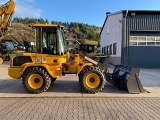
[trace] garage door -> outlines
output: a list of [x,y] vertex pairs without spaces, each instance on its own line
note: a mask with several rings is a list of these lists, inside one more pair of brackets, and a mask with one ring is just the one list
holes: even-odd
[[128,58],[129,65],[136,67],[145,68],[160,68],[160,33],[150,32],[132,32],[130,35],[129,50],[129,54]]

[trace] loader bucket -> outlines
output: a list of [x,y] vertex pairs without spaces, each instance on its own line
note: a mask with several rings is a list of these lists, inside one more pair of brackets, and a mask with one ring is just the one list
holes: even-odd
[[107,81],[112,84],[119,88],[120,90],[124,90],[128,92],[129,93],[136,93],[134,94],[140,93],[147,92],[143,87],[138,76],[139,76],[139,73],[140,69],[135,69],[129,66],[128,66],[118,65],[120,66],[115,66],[115,70],[114,68],[113,73],[107,73],[106,76]]

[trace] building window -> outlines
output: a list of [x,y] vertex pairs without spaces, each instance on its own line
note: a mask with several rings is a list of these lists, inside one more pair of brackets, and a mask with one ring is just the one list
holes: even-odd
[[107,55],[109,55],[110,49],[109,51],[109,46],[107,46]]
[[110,50],[109,55],[112,55],[112,43],[109,47]]
[[130,46],[135,45],[137,45],[137,37],[130,37]]
[[130,46],[160,46],[160,37],[152,36],[131,36],[130,39]]
[[104,56],[106,53],[105,52],[106,48],[105,46],[103,49]]
[[104,55],[104,47],[102,47],[102,52]]
[[105,46],[105,51],[104,52],[106,56],[107,53],[107,46]]
[[113,55],[116,55],[117,44],[115,42],[113,45]]
[[102,48],[102,53],[104,53],[104,48]]

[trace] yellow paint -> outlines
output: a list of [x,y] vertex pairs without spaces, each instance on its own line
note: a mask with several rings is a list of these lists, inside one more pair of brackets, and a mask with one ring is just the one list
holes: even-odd
[[86,76],[86,82],[85,82],[88,87],[91,88],[97,88],[99,86],[100,82],[100,77],[95,73],[90,73],[90,74]]
[[63,66],[64,67],[69,71],[72,72],[76,72],[74,73],[79,74],[86,66],[90,66],[94,64],[90,63],[87,61],[81,58],[79,54],[75,54],[74,57],[74,59],[70,62],[72,63],[64,63]]
[[8,75],[13,78],[18,79],[20,79],[22,74],[22,72],[21,74],[22,68],[20,67],[9,67],[8,70]]
[[37,89],[41,88],[43,84],[43,80],[42,76],[41,76],[38,74],[32,74],[28,79],[28,83],[29,87],[31,87],[33,89]]
[[[57,24],[46,24],[36,23],[38,24],[35,24],[31,27],[39,27],[37,28],[42,27],[43,28],[44,27],[48,27],[57,28],[59,26]],[[61,26],[59,27],[63,28],[63,26]]]

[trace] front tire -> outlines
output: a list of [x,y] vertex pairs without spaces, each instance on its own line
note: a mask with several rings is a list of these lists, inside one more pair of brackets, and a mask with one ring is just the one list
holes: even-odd
[[102,90],[104,87],[106,81],[104,75],[98,67],[96,67],[92,66],[88,68],[84,70],[84,71],[80,73],[79,78],[79,82],[82,89],[84,91],[88,93],[96,93],[100,91],[102,91]]
[[34,67],[34,68],[29,69],[24,75],[22,79],[22,83],[25,89],[30,93],[34,94],[38,94],[44,92],[48,90],[51,84],[51,78],[50,78],[48,73],[43,69],[38,67]]

